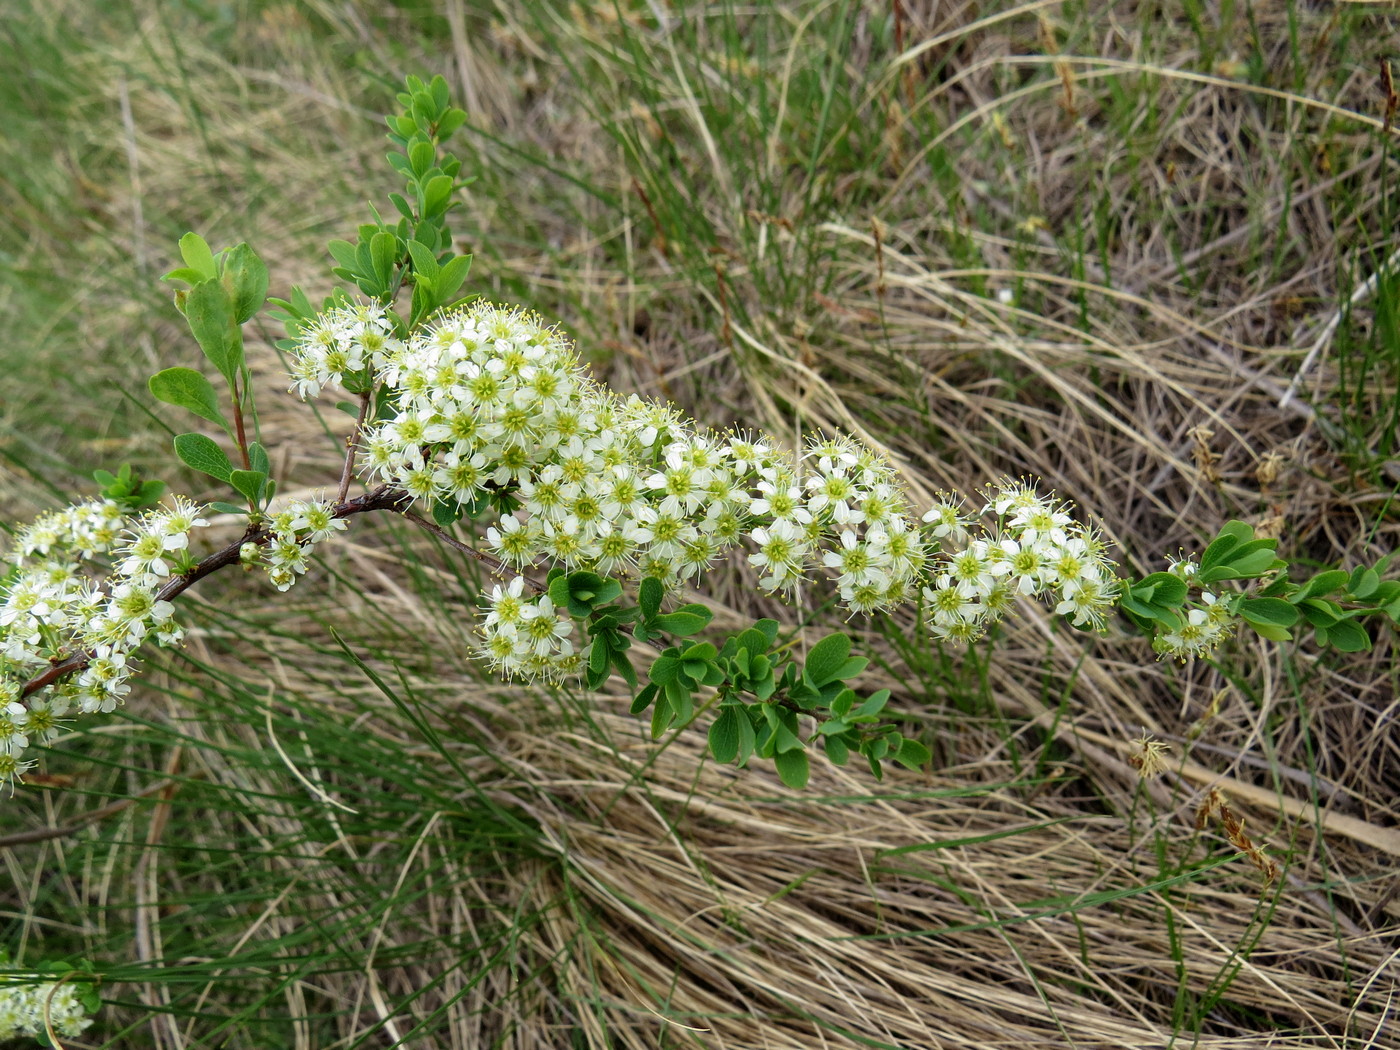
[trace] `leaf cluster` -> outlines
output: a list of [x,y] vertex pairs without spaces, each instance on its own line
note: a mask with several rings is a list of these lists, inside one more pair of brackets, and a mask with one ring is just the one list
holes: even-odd
[[[231,405],[232,421],[224,412],[218,392],[204,373],[188,367],[171,367],[153,375],[147,383],[155,399],[182,408],[218,426],[234,441],[242,466],[236,466],[222,446],[202,433],[177,434],[174,443],[176,454],[187,466],[231,485],[256,513],[276,493],[266,450],[257,442],[246,439],[244,418],[253,414],[253,387],[245,359],[242,327],[260,311],[267,299],[269,278],[266,265],[247,244],[240,243],[215,255],[205,239],[190,231],[181,238],[179,246],[184,266],[166,273],[163,279],[185,283],[191,287],[177,291],[175,299],[203,353],[225,381]],[[244,508],[222,503],[218,508],[240,512]]]
[[1393,623],[1400,622],[1400,581],[1382,579],[1392,556],[1387,556],[1372,566],[1359,566],[1353,570],[1327,569],[1297,583],[1289,579],[1290,564],[1276,555],[1277,539],[1256,537],[1252,526],[1236,519],[1225,524],[1203,552],[1197,571],[1189,576],[1160,571],[1128,585],[1119,605],[1140,630],[1149,634],[1180,627],[1192,587],[1214,590],[1220,583],[1270,579],[1255,593],[1235,592],[1221,597],[1230,613],[1239,617],[1260,636],[1279,643],[1293,640],[1292,628],[1304,624],[1312,627],[1316,643],[1345,652],[1367,651],[1372,639],[1358,620],[1369,615],[1385,615]]
[[135,513],[157,504],[168,488],[164,482],[152,479],[144,479],[134,471],[130,464],[123,464],[115,475],[108,471],[99,469],[91,476],[101,487],[100,496],[118,503],[126,514]]
[[337,264],[333,271],[337,277],[352,282],[365,295],[388,305],[405,282],[413,287],[408,327],[413,328],[436,311],[453,304],[470,268],[470,256],[454,254],[447,220],[457,191],[470,181],[458,181],[462,161],[441,148],[444,141],[466,121],[466,112],[450,105],[448,85],[440,75],[425,85],[418,77],[406,77],[406,90],[397,96],[402,111],[386,118],[395,150],[387,155],[388,162],[405,180],[405,191],[388,195],[398,217],[394,223],[386,222],[372,206],[375,222],[359,226],[356,243],[334,239],[328,247]]

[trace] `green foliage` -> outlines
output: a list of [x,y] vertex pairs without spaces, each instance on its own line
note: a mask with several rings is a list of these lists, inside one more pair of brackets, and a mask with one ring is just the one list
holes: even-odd
[[186,409],[199,417],[218,424],[232,437],[232,427],[219,408],[218,396],[209,380],[194,369],[183,367],[172,367],[157,373],[149,379],[148,384],[151,393],[157,400]]
[[230,483],[233,467],[226,452],[215,442],[203,434],[195,433],[187,433],[175,436],[174,448],[177,455],[184,464],[192,469]]
[[[333,274],[354,284],[364,295],[389,305],[403,284],[413,287],[408,326],[413,328],[439,310],[455,304],[470,267],[470,257],[451,252],[451,235],[447,222],[456,191],[469,182],[458,179],[462,161],[440,147],[466,120],[466,112],[450,105],[447,84],[440,75],[427,84],[413,76],[406,78],[406,91],[396,97],[404,111],[387,119],[390,139],[397,151],[388,155],[388,162],[405,180],[405,191],[388,197],[399,217],[392,225],[375,214],[376,222],[359,226],[356,241],[334,240],[327,246],[336,263]],[[291,318],[306,319],[308,313],[296,304],[278,301]]]
[[92,477],[101,487],[101,496],[120,504],[127,513],[138,511],[156,505],[166,491],[166,484],[158,480],[146,480],[134,472],[130,464],[123,464],[116,475],[104,470],[94,471]]
[[1289,564],[1276,556],[1277,539],[1255,537],[1252,526],[1234,519],[1223,526],[1204,551],[1194,571],[1154,573],[1127,586],[1119,607],[1146,635],[1179,628],[1193,588],[1215,592],[1221,582],[1267,580],[1257,593],[1233,592],[1216,596],[1230,615],[1238,617],[1258,635],[1274,642],[1292,641],[1291,628],[1302,622],[1312,627],[1315,642],[1347,653],[1370,650],[1371,638],[1358,620],[1367,615],[1383,615],[1393,623],[1400,623],[1400,582],[1382,579],[1391,557],[1384,558],[1374,566],[1359,566],[1352,570],[1326,569],[1299,583],[1289,581]]

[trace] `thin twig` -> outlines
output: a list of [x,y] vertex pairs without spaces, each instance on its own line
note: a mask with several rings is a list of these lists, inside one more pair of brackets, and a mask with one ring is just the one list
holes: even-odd
[[373,388],[360,394],[360,406],[354,427],[346,442],[346,455],[338,488],[337,503],[344,503],[347,499],[349,487],[353,472],[357,444],[368,412],[368,408],[373,398]]
[[527,574],[513,569],[494,557],[457,539],[435,524],[423,518],[410,510],[402,510],[402,515],[405,519],[433,534],[453,548],[485,564],[493,573],[498,575],[509,573],[520,577],[538,593],[545,593],[548,588]]

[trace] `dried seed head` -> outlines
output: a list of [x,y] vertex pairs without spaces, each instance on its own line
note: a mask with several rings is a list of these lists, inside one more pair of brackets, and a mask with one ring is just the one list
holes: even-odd
[[1167,757],[1172,749],[1169,744],[1156,740],[1144,729],[1142,736],[1133,742],[1135,750],[1128,758],[1129,763],[1137,770],[1140,778],[1145,780],[1155,778],[1167,770]]

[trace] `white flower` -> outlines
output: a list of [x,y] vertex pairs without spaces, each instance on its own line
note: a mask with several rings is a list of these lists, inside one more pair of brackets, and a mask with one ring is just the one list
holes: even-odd
[[486,538],[489,545],[505,563],[518,567],[523,567],[533,562],[538,555],[538,547],[540,536],[538,526],[523,523],[513,515],[502,516],[498,526],[487,528]]
[[1040,504],[1033,506],[1019,508],[1008,523],[1008,527],[1024,543],[1034,543],[1040,540],[1062,546],[1067,540],[1066,528],[1073,521],[1069,515],[1049,504]]
[[959,621],[978,621],[983,614],[982,607],[974,595],[967,593],[946,574],[938,577],[933,586],[923,588],[923,595],[935,623],[949,624]]
[[523,598],[524,577],[516,576],[505,588],[498,584],[494,586],[488,600],[489,608],[482,622],[484,627],[496,627],[500,630],[515,629],[521,623],[526,603]]
[[1041,589],[1050,570],[1047,564],[1047,548],[1032,541],[1023,542],[1009,538],[1001,538],[988,548],[989,567],[993,576],[1010,576],[1014,583],[1014,587],[1020,594],[1035,595]]
[[865,519],[863,513],[854,506],[862,495],[856,484],[839,468],[810,477],[807,482],[808,489],[812,492],[807,501],[807,508],[815,516],[827,516],[838,525],[859,524]]
[[17,755],[30,745],[27,733],[27,710],[23,704],[12,701],[0,705],[0,752]]
[[522,611],[519,633],[529,650],[540,656],[555,655],[573,651],[569,640],[574,628],[572,620],[566,615],[556,613],[552,600],[545,594],[536,603],[526,606]]
[[1099,630],[1103,627],[1108,614],[1116,604],[1119,595],[1116,581],[1107,581],[1092,577],[1081,577],[1063,584],[1061,591],[1062,600],[1055,607],[1056,614],[1069,617],[1076,626],[1089,626]]
[[767,574],[759,583],[767,590],[793,588],[803,577],[807,550],[805,536],[791,521],[775,521],[770,527],[754,529],[751,535],[759,550],[749,555],[750,564],[766,570]]
[[1154,640],[1154,646],[1160,653],[1184,660],[1189,657],[1208,652],[1216,646],[1222,638],[1222,629],[1209,618],[1207,610],[1200,608],[1194,608],[1186,611],[1178,627],[1160,635]]
[[845,530],[840,533],[840,549],[823,553],[823,565],[841,571],[840,585],[846,590],[865,585],[874,586],[882,591],[891,580],[887,568],[890,560],[887,552],[878,545],[862,541],[853,530]]
[[292,512],[290,527],[295,533],[306,532],[305,539],[312,543],[321,542],[348,528],[348,523],[345,519],[335,517],[335,505],[328,501],[310,502],[298,501],[287,509]]
[[749,513],[757,517],[770,517],[776,521],[788,521],[806,524],[813,520],[812,512],[804,505],[802,491],[797,485],[789,483],[777,484],[765,480],[758,483],[757,488],[761,496],[751,501],[748,508]]
[[992,562],[989,556],[989,545],[985,540],[974,540],[964,549],[949,556],[946,568],[947,575],[963,594],[970,597],[986,596],[995,586],[995,575],[992,571]]

